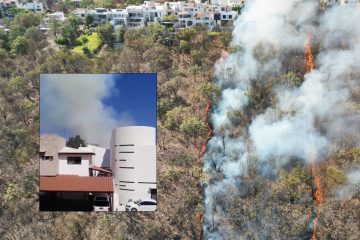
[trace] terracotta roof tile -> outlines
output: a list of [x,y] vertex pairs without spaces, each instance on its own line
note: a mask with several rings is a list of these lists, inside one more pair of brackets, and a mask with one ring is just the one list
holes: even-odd
[[63,175],[59,175],[54,177],[40,177],[40,191],[44,191],[67,192],[113,192],[113,188],[112,177],[91,177],[83,176]]

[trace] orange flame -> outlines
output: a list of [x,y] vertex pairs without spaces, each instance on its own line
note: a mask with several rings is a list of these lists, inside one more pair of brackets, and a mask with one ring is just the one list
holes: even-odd
[[207,137],[204,142],[202,146],[201,150],[198,157],[199,159],[204,155],[207,150],[207,144],[210,139],[211,139],[213,132],[212,128],[209,122],[210,115],[210,111],[212,104],[211,100],[209,100],[205,110],[205,115],[204,120],[207,124],[208,132]]
[[[311,238],[311,240],[315,240],[316,238],[316,234],[318,222],[318,218],[320,213],[320,208],[319,210],[320,205],[324,202],[324,197],[323,193],[321,189],[321,180],[319,176],[317,176],[315,158],[313,158],[312,161],[312,166],[311,170],[313,179],[314,189],[313,194],[313,198],[318,208],[316,214],[316,216],[313,222],[313,232]],[[305,59],[306,73],[310,72],[315,68],[314,59],[311,48],[311,34],[308,33],[307,36],[305,44]]]
[[305,61],[306,67],[306,74],[315,68],[314,59],[312,52],[311,45],[311,34],[308,33],[307,36],[305,46],[305,53],[306,63]]

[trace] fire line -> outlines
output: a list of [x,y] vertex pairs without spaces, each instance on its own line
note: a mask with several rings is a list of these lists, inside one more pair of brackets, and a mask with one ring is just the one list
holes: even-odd
[[[205,111],[204,122],[206,122],[208,130],[208,133],[206,138],[199,152],[199,154],[197,160],[197,165],[201,165],[202,158],[205,153],[206,153],[207,149],[207,145],[212,136],[213,132],[212,125],[211,127],[210,120],[210,111],[212,106],[212,102],[213,101],[209,100],[206,106]],[[197,229],[197,239],[200,240],[202,239],[202,233],[203,235],[202,226],[203,215],[199,212],[201,211],[196,211],[195,214],[195,218],[198,222]],[[203,195],[203,191],[200,185],[198,185],[198,192]],[[199,183],[200,179],[198,179]]]
[[[323,193],[321,189],[321,180],[319,176],[317,176],[316,169],[316,165],[315,158],[312,158],[311,175],[312,173],[313,183],[313,192],[312,194],[317,208],[316,212],[316,216],[314,220],[313,221],[313,230],[312,235],[310,239],[315,240],[316,238],[316,234],[318,222],[318,220],[320,213],[320,207],[321,205],[324,201]],[[305,57],[306,63],[305,61],[306,73],[307,73],[311,72],[315,67],[314,61],[314,57],[312,53],[311,46],[311,35],[309,32],[307,35],[305,46]]]

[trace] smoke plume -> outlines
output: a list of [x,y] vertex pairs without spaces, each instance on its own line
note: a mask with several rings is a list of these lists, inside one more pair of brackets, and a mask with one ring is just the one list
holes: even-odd
[[[352,133],[358,133],[360,129],[360,116],[350,108],[354,95],[359,94],[360,58],[360,11],[354,8],[334,7],[319,12],[319,3],[314,1],[282,0],[253,0],[248,2],[242,13],[234,23],[233,38],[231,45],[232,53],[216,67],[216,80],[222,91],[221,100],[213,107],[211,119],[215,135],[208,143],[208,151],[205,157],[204,170],[211,178],[205,185],[205,213],[204,234],[206,239],[231,239],[235,233],[243,233],[238,229],[229,229],[225,223],[229,218],[228,206],[218,197],[230,195],[229,188],[241,193],[242,176],[249,171],[252,164],[256,164],[256,174],[275,181],[279,171],[295,159],[309,165],[314,160],[318,162],[325,160],[333,144]],[[315,69],[305,75],[304,45],[308,34],[311,35],[312,45],[316,52]],[[354,144],[359,146],[360,138],[354,138]],[[245,239],[245,236],[237,236],[238,239]],[[262,96],[256,96],[257,92],[262,92]],[[245,226],[250,228],[249,224],[244,223]]]
[[89,143],[96,143],[108,147],[112,129],[132,122],[131,117],[126,113],[119,114],[115,112],[113,108],[105,106],[102,101],[114,94],[118,94],[114,88],[114,80],[112,75],[108,74],[41,74],[40,99],[41,132],[54,132],[63,135],[64,129],[68,138],[72,134],[78,134]]

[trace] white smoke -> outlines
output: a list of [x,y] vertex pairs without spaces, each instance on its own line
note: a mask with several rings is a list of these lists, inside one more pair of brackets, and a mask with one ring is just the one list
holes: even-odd
[[96,143],[108,147],[110,142],[111,130],[117,127],[133,123],[131,116],[127,113],[118,114],[110,107],[105,106],[102,101],[113,94],[118,94],[114,88],[114,80],[113,75],[107,74],[41,74],[40,97],[40,102],[41,128],[47,131],[58,131],[62,134],[63,129],[74,134],[78,134],[89,143]]
[[[318,10],[318,2],[312,1],[284,0],[253,0],[248,2],[244,11],[235,22],[231,46],[236,50],[215,68],[217,81],[222,90],[222,97],[213,110],[211,118],[215,134],[214,138],[209,142],[208,151],[205,157],[204,171],[209,173],[212,178],[205,188],[205,219],[204,230],[206,239],[221,239],[233,235],[223,231],[226,214],[221,209],[225,206],[214,206],[213,196],[226,194],[226,188],[230,185],[234,187],[239,185],[239,177],[243,172],[249,157],[254,156],[258,161],[259,173],[275,172],[295,158],[309,164],[312,160],[323,161],[327,157],[330,146],[343,135],[360,132],[360,116],[349,109],[348,105],[355,91],[359,91],[360,47],[360,10],[350,8],[334,7],[320,14]],[[301,85],[285,88],[274,88],[273,93],[277,101],[253,117],[247,127],[246,139],[233,139],[232,132],[237,131],[228,114],[232,110],[245,111],[250,102],[249,93],[254,82],[261,84],[271,78],[279,77],[281,73],[288,72],[286,54],[303,52],[308,32],[312,34],[312,43],[319,46],[314,70],[305,75]],[[245,141],[250,141],[252,149],[246,147]],[[297,60],[303,65],[305,60],[303,56]],[[237,150],[236,145],[242,146]],[[360,144],[359,138],[356,144]]]
[[340,199],[345,199],[350,198],[357,195],[360,195],[360,170],[353,170],[347,173],[347,183],[344,185],[340,186],[338,190],[337,191],[337,198]]

